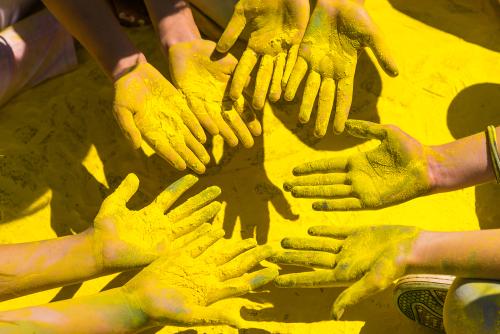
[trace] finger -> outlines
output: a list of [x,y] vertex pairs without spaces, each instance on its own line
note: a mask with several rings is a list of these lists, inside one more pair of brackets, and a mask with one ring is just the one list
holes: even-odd
[[244,9],[240,6],[236,5],[233,14],[222,35],[217,43],[216,50],[222,53],[226,53],[234,44],[243,30],[246,24],[246,19],[244,15]]
[[324,237],[309,237],[299,238],[284,238],[281,242],[282,247],[286,249],[303,250],[324,251],[322,252],[338,253],[342,246],[343,242],[339,240],[335,240],[330,238]]
[[181,220],[177,222],[172,225],[172,232],[174,237],[177,237],[183,235],[192,231],[204,223],[207,223],[212,220],[221,209],[221,203],[216,201],[211,203],[203,208],[195,212],[188,217]]
[[205,109],[203,102],[196,98],[191,98],[187,98],[189,106],[201,124],[212,136],[218,134],[219,130],[217,126],[208,113]]
[[326,198],[345,197],[351,195],[353,190],[351,185],[324,185],[322,186],[297,186],[292,189],[292,196],[298,198]]
[[174,249],[179,249],[184,246],[206,234],[212,229],[212,225],[208,223],[204,223],[201,225],[193,231],[184,235],[179,236],[179,237],[172,242],[173,248]]
[[255,239],[248,239],[235,241],[233,240],[227,240],[221,239],[220,241],[204,253],[201,258],[209,260],[217,265],[221,265],[233,259],[240,254],[249,250],[256,247],[257,243]]
[[247,48],[240,59],[233,75],[230,91],[230,95],[231,99],[236,100],[241,96],[246,83],[254,67],[257,62],[257,54],[253,51]]
[[285,182],[284,185],[284,189],[287,191],[291,191],[294,187],[299,186],[320,186],[329,185],[344,184],[348,182],[347,173],[329,173],[327,174],[319,174],[300,176]]
[[329,287],[338,286],[335,280],[332,269],[319,269],[314,271],[309,272],[295,273],[282,275],[277,277],[274,282],[276,286],[283,288],[306,288],[325,287]]
[[308,67],[307,63],[302,57],[298,57],[293,69],[290,75],[285,91],[284,97],[286,101],[292,101],[295,97],[297,90],[305,75],[307,71]]
[[116,189],[113,193],[106,198],[105,201],[109,201],[112,200],[112,202],[119,205],[124,206],[136,192],[139,186],[139,179],[134,173],[129,173]]
[[127,139],[132,145],[134,149],[138,149],[141,147],[142,139],[141,134],[135,123],[132,113],[128,109],[118,106],[114,106],[114,114],[120,127],[120,128]]
[[220,239],[224,237],[225,233],[223,229],[212,229],[211,231],[195,240],[184,247],[185,250],[191,257],[195,258],[199,256],[205,252],[208,248]]
[[352,197],[353,198],[346,198],[330,200],[314,202],[312,206],[313,210],[320,211],[340,211],[359,210],[363,208],[363,205],[360,199]]
[[337,96],[335,114],[334,121],[333,125],[334,133],[339,134],[344,131],[345,123],[348,118],[352,102],[353,87],[354,83],[354,76],[350,76],[338,81],[336,96]]
[[375,123],[367,121],[357,120],[348,120],[345,125],[347,132],[351,135],[355,137],[366,139],[375,139],[382,140],[387,137],[387,133],[386,128],[382,125]]
[[335,267],[336,261],[336,256],[333,254],[325,252],[313,251],[285,251],[277,254],[268,259],[269,261],[280,264],[294,265],[299,266],[303,266],[311,268],[318,268],[331,269]]
[[293,174],[297,176],[308,174],[317,173],[339,171],[345,171],[347,167],[348,159],[345,155],[344,157],[340,157],[332,158],[313,161],[302,164],[298,166],[293,169]]
[[206,135],[201,125],[196,117],[192,111],[188,107],[185,101],[180,108],[182,109],[180,114],[181,118],[189,131],[199,142],[204,143],[206,142]]
[[256,83],[252,104],[253,107],[258,110],[261,110],[264,106],[267,94],[271,80],[273,72],[274,64],[273,57],[269,55],[264,55],[261,59],[259,69],[257,74]]
[[262,127],[259,121],[256,116],[253,108],[250,103],[247,102],[245,98],[242,95],[233,105],[234,109],[238,112],[240,116],[243,120],[252,135],[256,137],[262,135]]
[[239,115],[236,110],[232,109],[227,111],[223,111],[222,114],[223,119],[228,123],[235,133],[238,138],[241,142],[245,148],[249,148],[254,145],[254,141],[252,135]]
[[284,71],[286,60],[286,53],[281,53],[276,56],[275,62],[275,66],[272,79],[270,91],[269,96],[269,100],[272,102],[276,102],[280,99],[282,91],[282,79]]
[[300,107],[299,116],[299,121],[302,123],[306,123],[309,121],[314,105],[320,87],[321,81],[321,76],[316,71],[311,71],[306,81],[305,87],[303,95],[303,99]]
[[221,189],[216,186],[211,186],[201,192],[195,196],[190,198],[182,204],[174,209],[168,212],[166,216],[170,221],[175,222],[187,217],[199,209],[204,207],[211,202],[221,194]]
[[[186,133],[185,141],[187,146],[201,162],[205,165],[209,164],[210,160],[210,156],[203,145],[192,135],[190,133]],[[204,172],[204,168],[203,170],[202,174]]]
[[189,149],[187,145],[187,141],[192,140],[191,138],[192,135],[187,128],[183,125],[183,136],[184,142],[173,140],[172,145],[174,149],[178,154],[185,162],[188,167],[194,171],[199,174],[203,174],[206,170],[205,166],[195,154]]
[[193,175],[186,175],[173,183],[167,187],[164,191],[160,193],[149,207],[158,208],[164,212],[173,205],[174,202],[185,192],[198,182],[198,178]]
[[397,76],[399,73],[396,63],[389,48],[385,42],[377,28],[376,29],[372,36],[367,40],[367,44],[370,48],[376,57],[379,64],[387,74],[393,77]]
[[206,107],[209,111],[216,123],[219,128],[219,133],[224,139],[229,146],[234,147],[238,145],[238,139],[236,135],[235,135],[233,131],[224,120],[221,111],[220,107],[213,106],[207,103]]
[[211,303],[225,298],[234,297],[238,297],[263,286],[274,280],[278,275],[277,269],[273,268],[266,268],[244,275],[244,276],[228,280],[223,283],[220,289],[217,289],[209,298],[209,303]]
[[299,45],[293,45],[290,49],[288,53],[286,64],[284,72],[282,79],[282,87],[284,88],[286,87],[293,69],[297,61],[299,49]]
[[335,81],[331,78],[324,78],[321,84],[318,101],[318,110],[316,124],[314,134],[318,139],[325,136],[328,126],[332,110],[335,97]]
[[219,268],[218,276],[222,281],[229,279],[240,276],[247,272],[261,261],[266,259],[274,254],[275,250],[269,245],[265,245],[254,248],[242,254],[221,266]]
[[358,228],[355,227],[345,226],[319,225],[320,226],[313,226],[308,229],[308,234],[314,236],[327,237],[341,239],[345,239],[351,234],[357,231]]
[[182,171],[186,169],[186,163],[184,160],[168,142],[166,139],[162,138],[156,141],[150,140],[146,136],[146,142],[152,146],[156,153],[157,153],[164,159],[169,162],[172,166],[178,170]]

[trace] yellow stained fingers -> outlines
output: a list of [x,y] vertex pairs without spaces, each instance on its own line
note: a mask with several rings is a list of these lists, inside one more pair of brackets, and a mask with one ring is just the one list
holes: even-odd
[[235,133],[238,138],[242,143],[245,148],[249,148],[254,145],[254,141],[252,135],[238,113],[234,108],[230,110],[222,112],[222,116],[227,123],[228,123]]
[[275,251],[272,246],[268,245],[263,246],[259,246],[248,251],[242,254],[223,265],[220,265],[218,275],[221,280],[225,280],[240,276],[245,273],[256,265],[263,260],[275,254]]
[[221,189],[216,186],[211,186],[201,192],[195,196],[191,197],[185,202],[181,205],[168,212],[166,216],[169,220],[173,221],[177,221],[186,217],[203,207],[212,201],[221,194]]
[[210,304],[211,303],[225,298],[241,296],[266,284],[274,280],[278,275],[278,270],[273,268],[265,268],[239,277],[228,280],[220,284],[220,288],[217,289],[210,294],[208,299]]
[[297,186],[293,188],[291,192],[293,197],[302,198],[330,198],[351,196],[353,191],[352,185],[322,185],[320,186]]
[[183,103],[177,103],[180,110],[180,116],[185,125],[189,130],[190,132],[199,142],[204,143],[206,142],[206,135],[200,123],[196,117],[191,110],[187,107],[187,103],[183,101]]
[[[195,137],[190,138],[192,135],[184,125],[182,131],[184,137],[182,141],[180,140],[172,140],[171,143],[174,149],[183,160],[188,167],[194,171],[199,174],[203,174],[206,170],[205,166],[201,161],[188,146],[188,143],[193,145],[196,141]],[[203,147],[203,151],[208,155]]]
[[387,137],[387,130],[385,126],[375,123],[367,121],[357,120],[347,120],[345,125],[346,127],[346,131],[351,135],[355,137],[366,139],[367,138],[382,140]]
[[201,209],[196,211],[189,216],[183,219],[172,224],[172,232],[175,236],[179,236],[191,232],[204,223],[211,221],[217,214],[221,208],[221,203],[216,201],[209,204]]
[[205,108],[204,102],[200,100],[200,99],[196,97],[192,97],[188,93],[187,98],[188,104],[203,127],[213,136],[219,134],[219,128]]
[[191,257],[195,258],[199,256],[204,252],[212,245],[220,239],[224,237],[225,233],[223,229],[212,229],[212,230],[204,235],[193,241],[185,246],[184,249]]
[[388,75],[395,77],[399,74],[398,68],[395,60],[392,56],[390,49],[382,37],[380,32],[378,28],[377,29],[374,23],[375,28],[371,35],[366,37],[365,42],[373,52],[377,59],[379,64]]
[[149,137],[145,136],[147,142],[161,157],[167,161],[176,169],[181,171],[185,170],[187,166],[185,160],[181,156],[170,144],[165,138],[160,138],[156,140],[149,139]]
[[187,148],[191,150],[196,157],[202,164],[204,165],[199,167],[198,173],[204,173],[205,171],[205,165],[207,165],[210,161],[210,156],[203,145],[193,136],[189,133],[187,133],[185,137],[185,141]]
[[358,228],[345,226],[320,225],[318,226],[313,226],[308,229],[308,234],[314,236],[329,237],[339,239],[344,239],[353,233],[357,231]]
[[156,197],[152,204],[147,207],[154,207],[160,209],[163,213],[174,204],[174,203],[181,195],[198,182],[198,178],[196,176],[189,174],[179,179],[170,185]]
[[206,109],[212,117],[219,129],[219,133],[224,139],[229,146],[234,147],[238,145],[238,139],[237,137],[231,128],[224,120],[222,114],[222,106],[208,103],[206,103]]
[[298,88],[304,77],[308,69],[308,65],[305,59],[299,56],[294,66],[289,78],[285,91],[284,99],[287,101],[291,101],[295,98]]
[[282,80],[285,68],[286,60],[286,53],[279,53],[275,58],[275,66],[272,79],[271,86],[269,93],[269,100],[272,102],[277,102],[281,98],[282,90]]
[[263,55],[260,60],[260,64],[257,75],[255,89],[253,98],[252,105],[255,109],[259,110],[263,108],[265,103],[266,98],[270,84],[273,73],[274,63],[273,57],[269,55]]
[[235,240],[231,240],[221,239],[213,246],[208,249],[205,253],[200,256],[200,260],[201,259],[209,263],[213,263],[217,265],[222,265],[228,262],[243,253],[257,246],[257,243],[255,239]]
[[336,240],[331,238],[325,237],[296,237],[294,238],[284,238],[281,242],[282,247],[286,249],[303,250],[321,251],[325,252],[338,253],[341,249],[343,242],[340,240]]
[[115,105],[113,109],[114,110],[114,114],[123,133],[128,140],[132,145],[134,149],[140,149],[142,141],[142,137],[140,132],[135,123],[132,113],[127,108]]
[[309,120],[320,88],[321,82],[321,78],[320,74],[314,71],[311,71],[306,81],[302,102],[300,106],[299,117],[299,121],[302,123],[307,123]]
[[231,84],[230,92],[230,96],[233,100],[237,100],[241,96],[246,83],[251,73],[257,62],[258,58],[257,54],[251,49],[246,49],[243,54],[234,72]]
[[103,208],[107,205],[113,205],[126,206],[126,204],[132,197],[137,191],[139,186],[139,179],[135,174],[129,173],[116,189],[113,193],[104,199],[102,206]]
[[262,127],[250,103],[247,102],[245,98],[242,95],[238,100],[234,101],[233,107],[238,113],[246,125],[252,135],[256,137],[262,135]]
[[359,210],[363,209],[363,205],[360,199],[352,197],[353,198],[346,198],[314,202],[312,205],[313,210],[320,211],[340,211]]
[[188,244],[202,236],[205,235],[212,229],[212,225],[208,223],[204,223],[198,227],[193,231],[183,235],[179,235],[172,243],[172,248],[175,249],[179,249],[184,246]]
[[337,97],[336,104],[334,121],[333,125],[334,133],[339,134],[344,131],[345,123],[348,118],[352,102],[353,87],[354,83],[354,76],[349,76],[338,81],[337,92]]
[[311,272],[307,272],[288,274],[282,275],[277,277],[274,282],[276,286],[280,287],[289,288],[310,288],[323,287],[344,286],[342,285],[336,285],[335,278],[332,269],[319,269]]
[[245,27],[246,23],[246,18],[244,14],[244,9],[240,4],[236,4],[233,14],[225,29],[218,42],[216,48],[218,52],[225,53],[229,51],[229,50],[234,44]]
[[313,268],[318,268],[333,269],[336,264],[336,256],[333,254],[325,252],[313,251],[284,251],[279,253],[276,255],[272,256],[269,260],[275,263],[291,265],[303,266]]
[[325,159],[308,162],[295,167],[293,170],[293,175],[297,176],[316,173],[340,171],[346,171],[348,160],[348,156],[342,156],[333,158]]
[[330,118],[333,108],[335,97],[335,81],[331,78],[323,78],[321,85],[319,94],[318,99],[318,109],[314,135],[319,138],[323,137],[327,131]]
[[291,191],[294,187],[301,186],[320,186],[327,185],[344,184],[348,184],[350,181],[347,173],[330,173],[326,174],[316,174],[300,176],[290,180],[286,181],[283,186],[285,191]]
[[281,84],[283,89],[285,89],[289,80],[291,74],[296,62],[297,62],[298,55],[299,49],[299,45],[292,45],[289,50],[288,52],[286,64],[283,75]]

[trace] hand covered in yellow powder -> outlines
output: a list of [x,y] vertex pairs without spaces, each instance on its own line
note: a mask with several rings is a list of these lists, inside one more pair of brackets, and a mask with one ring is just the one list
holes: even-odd
[[139,148],[143,139],[161,156],[179,170],[184,170],[187,166],[198,173],[203,173],[210,158],[202,144],[207,140],[203,129],[196,118],[190,110],[181,94],[153,67],[147,63],[140,63],[135,69],[119,78],[115,83],[114,114],[121,128],[126,136],[132,143],[135,148]]
[[221,52],[227,52],[235,42],[244,29],[250,34],[247,47],[240,60],[234,74],[229,95],[235,100],[239,98],[252,71],[260,56],[260,62],[252,104],[257,109],[263,108],[268,90],[269,90],[269,99],[274,102],[280,99],[283,83],[286,83],[297,58],[298,47],[306,29],[310,11],[309,0],[240,0],[236,5],[233,15],[224,32],[217,44],[217,50]]
[[180,239],[188,233],[199,227],[202,234],[207,226],[200,228],[204,223],[208,223],[220,210],[221,204],[213,200],[221,193],[220,188],[213,186],[192,197],[174,209],[170,210],[175,201],[186,191],[196,183],[198,179],[192,175],[185,176],[172,184],[167,188],[148,206],[138,211],[129,210],[126,206],[127,202],[137,190],[139,185],[139,179],[133,174],[129,174],[115,191],[104,200],[94,222],[94,239],[96,256],[100,257],[102,266],[106,269],[119,269],[130,268],[149,264],[174,245],[174,241]]
[[345,122],[348,117],[352,100],[354,75],[358,56],[364,47],[369,47],[374,53],[383,69],[391,76],[396,76],[398,71],[388,49],[383,40],[380,32],[361,4],[350,0],[318,0],[312,14],[306,31],[300,46],[299,55],[287,84],[284,97],[289,101],[293,100],[298,88],[306,73],[309,70],[299,114],[299,121],[306,124],[309,120],[317,97],[317,116],[314,133],[315,137],[323,137],[326,133],[335,100],[334,132],[339,133],[343,132]]
[[423,145],[395,126],[387,125],[381,125],[365,121],[355,120],[347,120],[346,129],[349,134],[356,137],[377,139],[381,142],[379,146],[372,150],[351,155],[332,158],[305,163],[294,168],[293,172],[297,177],[284,183],[284,189],[292,192],[293,197],[310,198],[322,198],[326,200],[313,203],[313,209],[328,211],[338,210],[342,211],[347,210],[384,207],[406,201],[430,192],[431,188],[431,183],[428,160],[432,155],[432,149]]
[[231,54],[219,55],[215,53],[215,43],[207,40],[195,40],[188,42],[178,43],[169,48],[169,55],[170,73],[175,84],[185,96],[189,106],[205,129],[213,135],[220,134],[230,146],[236,146],[239,139],[245,147],[251,147],[254,143],[252,135],[259,136],[263,130],[252,109],[242,95],[234,102],[228,97],[229,83],[232,74],[237,64],[237,60]]
[[157,260],[147,267],[123,287],[133,305],[141,309],[151,323],[155,325],[208,325],[225,324],[240,328],[245,327],[245,321],[241,317],[239,313],[213,303],[223,299],[243,295],[266,284],[274,279],[278,274],[276,269],[267,268],[247,273],[252,267],[275,253],[270,246],[257,246],[254,240],[235,241],[219,240],[224,234],[224,230],[214,229],[184,246],[178,251],[164,256]]
[[407,226],[379,226],[355,228],[350,227],[316,226],[309,229],[309,234],[315,237],[303,238],[286,238],[282,240],[282,246],[292,251],[283,251],[269,260],[273,262],[317,268],[323,268],[313,271],[281,275],[275,280],[275,284],[280,287],[300,288],[309,287],[328,287],[352,285],[340,294],[334,303],[331,312],[332,317],[338,320],[346,308],[357,303],[362,299],[389,287],[393,281],[407,273],[411,250],[420,232],[419,228]]

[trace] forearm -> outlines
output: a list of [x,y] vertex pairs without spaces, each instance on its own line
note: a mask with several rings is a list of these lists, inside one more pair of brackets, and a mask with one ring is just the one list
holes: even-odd
[[421,232],[414,245],[408,260],[409,273],[448,274],[463,277],[473,278],[500,279],[500,229],[490,230],[464,232]]
[[139,57],[143,57],[128,38],[120,26],[106,2],[101,0],[75,0],[71,1],[43,0],[44,3],[51,12],[65,27],[75,38],[79,40],[98,62],[106,73],[112,80],[116,80],[124,71],[137,63]]
[[83,334],[91,333],[95,334],[120,333],[134,333],[148,326],[148,317],[132,301],[122,289],[118,288],[90,296],[52,303],[45,305],[4,312],[0,312],[0,333],[28,333],[43,334],[48,333],[52,334],[63,333]]
[[[432,153],[429,156],[429,163],[430,175],[433,185],[433,193],[449,191],[467,187],[487,182],[493,181],[495,177],[487,145],[486,137],[484,132],[464,138],[458,140],[447,144],[430,147]],[[500,136],[500,127],[496,127],[497,137]],[[500,151],[500,146],[496,148]]]
[[88,230],[80,234],[54,239],[27,243],[4,245],[0,245],[0,301],[39,291],[78,282],[104,274],[101,264],[93,246],[93,235],[92,230]]
[[145,2],[153,24],[159,36],[162,46],[166,49],[177,43],[190,41],[201,38],[200,33],[194,21],[191,10],[187,1],[181,0],[146,0]]

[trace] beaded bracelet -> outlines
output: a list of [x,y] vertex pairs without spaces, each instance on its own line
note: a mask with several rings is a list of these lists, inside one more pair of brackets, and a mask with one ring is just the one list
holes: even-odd
[[488,142],[490,157],[492,162],[493,168],[497,182],[498,183],[500,184],[500,159],[499,154],[497,149],[496,130],[494,126],[491,125],[487,127],[486,133],[486,137]]

